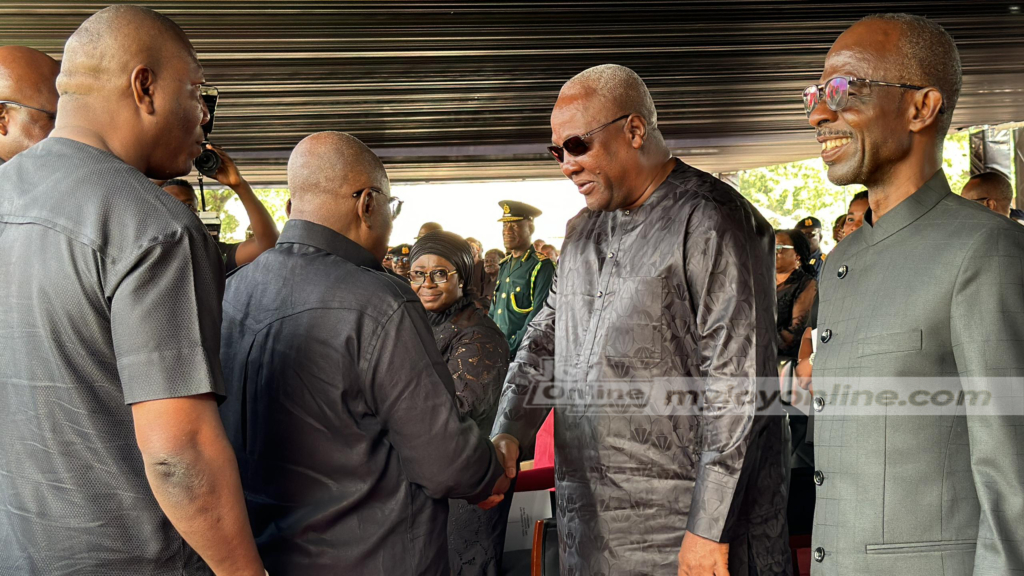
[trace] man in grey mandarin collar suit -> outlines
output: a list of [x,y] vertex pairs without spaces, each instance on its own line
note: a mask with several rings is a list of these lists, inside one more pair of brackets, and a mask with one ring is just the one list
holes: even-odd
[[[920,17],[884,15],[863,19],[840,36],[827,56],[820,85],[803,93],[810,124],[816,129],[831,182],[841,185],[863,184],[871,191],[864,225],[841,243],[826,262],[820,281],[819,340],[814,367],[815,450],[817,495],[813,539],[813,576],[898,574],[902,576],[1022,575],[1024,568],[1024,377],[1024,227],[951,193],[941,167],[942,146],[961,86],[959,57],[952,39],[937,25]],[[876,391],[872,407],[869,392],[849,393],[884,381],[885,392]],[[992,397],[987,411],[972,392],[980,386]]]

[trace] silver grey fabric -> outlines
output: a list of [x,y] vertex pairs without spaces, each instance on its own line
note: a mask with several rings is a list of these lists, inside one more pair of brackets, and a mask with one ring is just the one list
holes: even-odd
[[[815,415],[815,464],[821,473],[814,520],[813,547],[821,549],[822,561],[811,563],[813,576],[849,576],[889,574],[904,576],[1024,575],[1024,419],[1020,413],[1024,389],[1018,380],[992,400],[1013,414],[997,416],[982,414],[968,402],[937,413],[914,415],[896,413],[922,381],[905,379],[927,377],[957,397],[963,378],[1024,376],[1024,281],[1022,277],[1024,227],[951,193],[941,170],[918,191],[871,225],[869,211],[863,227],[841,242],[827,260],[821,278],[818,330],[828,340],[818,344],[814,368],[815,395],[826,400]],[[900,377],[886,384],[901,400],[867,415],[861,395],[856,408],[846,388],[832,385],[867,386],[879,377]]]
[[661,386],[702,386],[692,390],[709,402],[702,412],[675,413],[667,406],[659,413],[650,409],[665,397],[652,394],[647,410],[633,410],[630,401],[570,397],[555,407],[555,455],[561,567],[562,575],[676,576],[678,552],[686,530],[713,540],[731,542],[730,569],[733,575],[755,574],[750,557],[761,575],[788,574],[791,570],[785,516],[789,443],[780,418],[755,417],[753,406],[718,403],[709,395],[734,378],[743,381],[742,394],[754,395],[754,377],[772,377],[777,391],[774,260],[774,234],[768,223],[735,190],[709,175],[679,162],[668,178],[638,210],[607,213],[584,210],[569,222],[558,270],[547,302],[531,325],[507,377],[493,434],[505,432],[518,438],[527,452],[548,410],[531,399],[533,392],[557,383],[560,387],[618,385],[650,394]]
[[0,167],[0,419],[0,574],[7,576],[111,575],[200,576],[211,572],[164,516],[149,486],[135,436],[131,403],[209,393],[224,394],[218,353],[224,275],[216,245],[199,220],[185,206],[148,180],[143,174],[107,152],[64,138],[48,138]]

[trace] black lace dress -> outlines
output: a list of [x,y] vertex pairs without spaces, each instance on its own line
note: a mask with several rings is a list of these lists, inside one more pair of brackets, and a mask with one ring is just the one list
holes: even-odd
[[[470,417],[485,434],[489,433],[494,421],[509,361],[509,348],[503,334],[486,313],[475,305],[472,298],[465,297],[441,314],[427,312],[438,348],[446,362],[454,380],[457,406],[460,412]],[[502,504],[486,512],[462,500],[450,500],[448,529],[449,559],[452,574],[463,576],[499,576],[501,572],[501,559],[512,495],[510,490]]]
[[817,291],[816,282],[813,276],[798,268],[781,284],[777,285],[777,330],[779,337],[778,355],[780,360],[787,358],[797,358],[800,344],[812,307]]

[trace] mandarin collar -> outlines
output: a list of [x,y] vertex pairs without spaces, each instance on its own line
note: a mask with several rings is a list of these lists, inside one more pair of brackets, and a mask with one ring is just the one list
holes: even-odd
[[864,215],[864,223],[861,228],[866,233],[862,236],[867,243],[873,245],[885,239],[911,224],[928,212],[948,195],[952,194],[943,170],[939,169],[922,187],[878,219],[877,223],[872,223],[872,212],[870,207]]

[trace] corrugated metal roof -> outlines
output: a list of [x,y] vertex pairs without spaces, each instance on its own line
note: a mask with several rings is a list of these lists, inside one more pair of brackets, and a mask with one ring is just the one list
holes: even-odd
[[[544,149],[550,139],[549,112],[562,82],[586,67],[608,61],[630,66],[645,79],[659,108],[660,126],[678,155],[709,171],[728,171],[816,156],[817,152],[799,101],[801,89],[817,79],[829,45],[844,28],[863,15],[883,11],[907,11],[935,18],[957,38],[965,69],[964,91],[954,118],[955,127],[1024,119],[1024,17],[1017,2],[802,2],[798,1],[640,2],[342,2],[222,0],[218,1],[138,2],[167,14],[185,28],[201,56],[210,82],[222,89],[214,139],[236,155],[247,176],[258,184],[282,184],[287,155],[297,141],[311,132],[330,129],[354,133],[385,158],[394,181],[562,177]],[[83,19],[109,2],[38,0],[0,3],[0,44],[30,45],[58,57],[64,41]]]

